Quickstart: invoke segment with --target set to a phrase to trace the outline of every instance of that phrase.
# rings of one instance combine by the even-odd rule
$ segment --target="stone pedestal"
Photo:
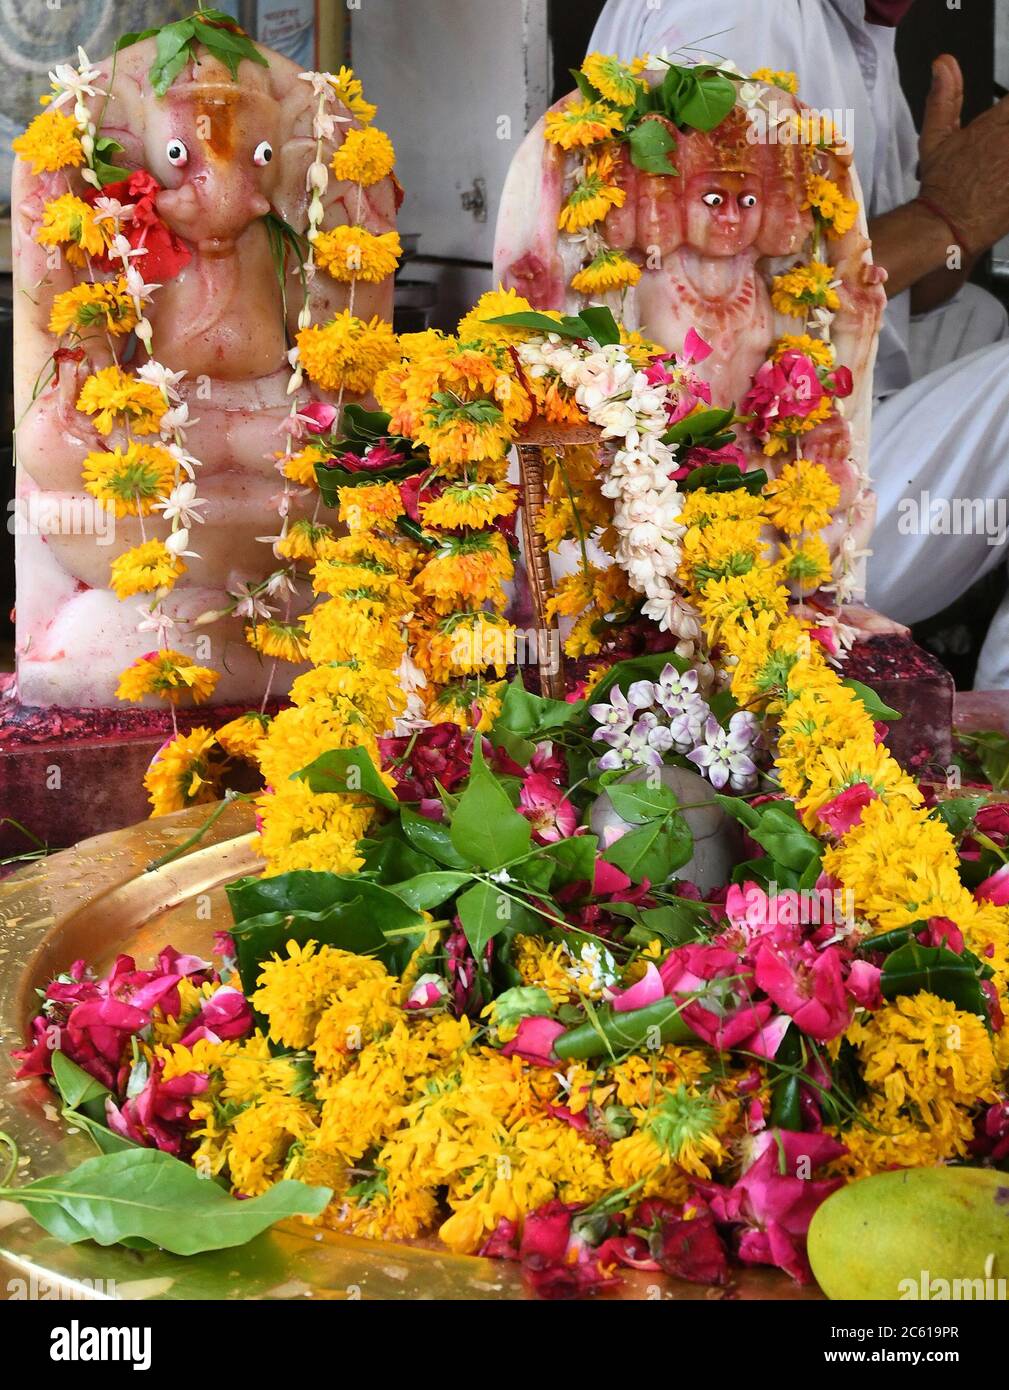
[[[169,711],[127,707],[116,709],[31,708],[20,705],[13,696],[13,676],[0,676],[0,859],[37,849],[36,839],[54,850],[70,846],[82,839],[141,821],[151,813],[142,779],[152,758],[173,732]],[[245,711],[245,706],[220,705],[178,710],[178,726],[183,733],[199,726],[217,728]],[[236,765],[234,785],[240,790],[250,790],[257,784],[254,769]]]
[[[914,776],[938,775],[944,778],[953,753],[952,733],[955,691],[953,679],[936,658],[905,636],[879,635],[855,643],[841,673],[871,687],[885,704],[900,712],[903,717],[890,723],[886,744],[905,769]]]

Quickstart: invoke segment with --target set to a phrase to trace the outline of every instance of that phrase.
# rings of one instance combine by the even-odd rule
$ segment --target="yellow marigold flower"
[[[350,700],[314,701],[302,706],[282,710],[273,720],[259,754],[259,762],[268,784],[276,788],[284,785],[291,777],[331,748],[363,746],[367,748],[375,763],[379,763],[378,749],[368,724]],[[350,804],[367,801],[363,794],[348,795],[347,799]]]
[[[302,487],[319,487],[315,469],[317,464],[329,457],[329,453],[325,446],[315,441],[308,441],[298,452],[286,456],[278,454],[278,458],[284,458],[283,472],[285,477]]]
[[[94,210],[86,201],[69,192],[45,204],[41,223],[35,234],[36,243],[45,246],[67,246],[66,259],[73,265],[84,266],[88,257],[101,255],[108,249],[114,234],[112,221],[97,222]]]
[[[362,83],[354,74],[353,69],[341,65],[338,73],[331,77],[331,84],[340,100],[363,125],[369,125],[378,111],[376,106],[364,100]]]
[[[136,326],[137,320],[133,299],[127,291],[124,276],[113,282],[83,283],[56,296],[52,306],[49,331],[58,337],[62,337],[72,329],[92,328],[119,336],[130,332]]]
[[[938,1119],[934,1108],[945,1101],[972,1109],[980,1103],[997,1100],[994,1085],[1000,1077],[988,1031],[979,1016],[959,1009],[951,1002],[924,991],[900,996],[871,1014],[858,1015],[846,1034],[857,1048],[863,1064],[866,1084],[882,1092],[890,1106],[906,1107],[919,1114],[926,1124]]]
[[[571,286],[577,293],[587,295],[603,294],[613,291],[620,291],[637,284],[641,277],[641,268],[628,258],[623,252],[613,248],[608,248],[601,252],[572,278]]]
[[[793,335],[783,335],[775,344],[771,354],[771,361],[778,362],[787,352],[800,352],[810,358],[816,366],[831,369],[836,365],[836,353],[831,343],[805,333]]]
[[[508,665],[514,663],[517,649],[516,629],[498,614],[482,611],[472,613],[454,614],[438,622],[436,617],[419,625],[416,637],[415,661],[435,683],[443,684],[463,676],[473,675],[492,669],[500,676],[504,676]]]
[[[833,574],[830,553],[825,541],[819,536],[807,536],[802,541],[782,546],[779,562],[779,573],[786,582],[796,585],[805,593],[811,592],[830,580]]]
[[[613,181],[616,170],[612,156],[605,154],[589,162],[561,210],[557,223],[561,229],[573,234],[603,220],[612,208],[621,208],[626,200],[626,191]]]
[[[310,638],[309,655],[314,664],[352,661],[367,653],[368,658],[383,666],[396,667],[405,649],[405,642],[397,624],[386,614],[383,604],[368,597],[345,594],[317,606],[301,620]]]
[[[799,265],[772,279],[771,296],[774,308],[781,313],[805,319],[810,307],[823,307],[833,312],[840,310],[841,302],[834,285],[835,269],[817,259],[806,265]]]
[[[933,1122],[926,1123],[911,1111],[889,1104],[882,1094],[877,1093],[862,1105],[854,1122],[839,1136],[848,1151],[833,1166],[834,1171],[856,1178],[900,1168],[934,1167],[969,1153],[968,1146],[975,1133],[974,1117],[966,1108],[937,1099],[931,1107]]]
[[[190,696],[195,704],[203,703],[212,695],[219,679],[219,672],[197,665],[185,654],[168,648],[139,657],[120,677],[116,695],[119,700],[138,701],[151,694],[156,695],[176,705],[186,696]]]
[[[721,635],[722,643],[736,660],[732,673],[732,693],[742,707],[767,699],[782,700],[786,694],[790,675],[800,662],[811,667],[822,666],[824,661],[821,647],[811,640],[805,626],[796,619],[788,618],[781,619],[772,613],[763,612],[753,615],[747,614],[734,626],[725,625]]]
[[[466,316],[459,323],[457,333],[460,342],[483,344],[506,344],[521,341],[528,335],[529,330],[492,324],[488,320],[532,310],[532,304],[514,289],[505,290],[499,286],[496,290],[485,292]]]
[[[759,612],[766,612],[782,616],[787,610],[789,592],[776,581],[772,572],[760,569],[745,576],[730,575],[710,581],[703,588],[699,603],[701,613],[712,642],[716,642],[723,626],[738,623],[744,615]]]
[[[336,152],[330,166],[337,178],[352,183],[370,186],[388,176],[393,170],[395,162],[395,151],[391,140],[385,132],[375,127],[366,127],[361,129],[353,128],[348,130],[343,143]]]
[[[95,417],[93,423],[100,434],[108,435],[116,424],[127,423],[134,434],[144,435],[157,434],[160,430],[160,422],[167,409],[167,404],[159,388],[132,376],[117,366],[110,366],[95,373],[84,382],[76,407],[85,414]]]
[[[439,549],[418,575],[415,582],[418,592],[432,600],[436,608],[445,613],[455,612],[462,608],[477,608],[488,602],[500,610],[507,604],[502,582],[511,578],[514,571],[507,543],[499,531],[470,531],[460,536],[445,536]]]
[[[784,466],[776,477],[768,481],[763,490],[768,516],[773,524],[791,536],[807,531],[820,531],[830,523],[832,510],[839,503],[840,489],[822,465],[800,458]]]
[[[120,601],[138,593],[171,588],[187,569],[183,561],[169,552],[161,540],[151,540],[134,547],[111,562],[110,584]]]
[[[836,183],[819,175],[811,175],[807,181],[806,198],[802,209],[813,209],[832,239],[842,238],[856,225],[859,209],[857,201],[844,195]]]
[[[496,462],[504,458],[517,432],[508,424],[500,407],[493,402],[485,400],[461,402],[445,397],[427,410],[415,432],[415,441],[428,448],[432,464],[439,469],[482,462]]]
[[[623,118],[621,113],[596,102],[572,100],[559,110],[548,111],[545,118],[544,139],[566,150],[587,147],[608,139],[623,129]]]
[[[199,726],[187,734],[179,734],[163,746],[155,756],[144,778],[144,786],[148,792],[154,816],[166,814],[217,799],[216,762],[214,755],[217,746],[213,731]]]
[[[269,874],[279,874],[301,869],[339,873],[356,873],[364,862],[357,850],[357,843],[365,834],[374,817],[374,806],[359,805],[343,794],[316,795],[303,780],[285,781],[280,790],[262,795],[256,802],[259,824],[258,849],[267,862]]]
[[[516,509],[517,499],[514,489],[497,487],[488,483],[450,483],[439,497],[432,501],[421,503],[420,512],[425,526],[452,530],[462,528],[482,528],[492,525],[498,518],[512,515]]]
[[[859,783],[866,783],[880,796],[890,799],[896,796],[904,796],[911,804],[918,805],[922,800],[921,792],[883,745],[875,743],[873,732],[868,729],[864,734],[838,746],[824,746],[810,749],[805,771],[809,786],[798,803],[804,822],[810,829],[817,829],[819,809],[842,792]]]
[[[374,665],[369,661],[362,660],[318,666],[298,677],[292,685],[291,698],[296,707],[313,702],[334,701],[340,698],[349,700],[376,732],[384,732],[405,709],[406,697],[395,671]]]
[[[244,1196],[256,1196],[266,1191],[283,1176],[291,1149],[309,1139],[316,1127],[316,1110],[308,1102],[288,1096],[275,1096],[254,1104],[242,1110],[232,1122],[226,1144],[227,1164],[233,1189]]]
[[[380,529],[393,529],[397,520],[403,513],[403,503],[398,485],[394,482],[380,482],[340,488],[338,517],[354,534]]]
[[[332,528],[325,524],[313,522],[309,519],[300,519],[292,523],[287,535],[275,543],[275,552],[285,558],[293,560],[313,560],[319,557],[322,543],[333,538]]]
[[[262,964],[252,1004],[269,1021],[269,1035],[273,1041],[289,1048],[303,1051],[312,1044],[320,1018],[330,1002],[342,990],[350,988],[362,981],[387,976],[386,967],[371,958],[310,941],[303,947],[293,940],[286,942],[285,955],[275,953]]]
[[[297,339],[301,362],[308,376],[324,390],[338,391],[342,388],[355,394],[363,394],[370,390],[381,370],[397,356],[396,338],[391,326],[375,316],[367,323],[344,310],[324,326],[315,325],[300,332]]]
[[[464,731],[473,728],[482,733],[489,732],[500,714],[506,685],[502,681],[488,682],[479,679],[469,682],[452,683],[440,690],[428,704],[425,712],[428,719],[432,724],[454,722]]]
[[[604,55],[598,52],[594,52],[587,56],[581,67],[582,72],[596,90],[607,100],[621,107],[632,106],[643,84],[641,80],[633,74],[631,67],[621,61],[614,55]]]
[[[308,660],[309,644],[304,629],[296,623],[287,623],[271,618],[245,626],[245,638],[249,646],[268,658],[300,664]]]
[[[318,265],[335,279],[346,282],[357,280],[369,283],[379,283],[395,272],[402,249],[398,234],[394,232],[375,235],[360,227],[343,225],[318,234],[314,242],[314,248]]]
[[[399,1001],[399,979],[388,974],[379,962],[368,960],[369,965],[379,966],[381,973],[361,978],[358,983],[338,990],[319,1020],[313,1041],[309,1045],[315,1056],[315,1064],[319,1070],[339,1075],[363,1045],[391,1027],[403,1016]]]
[[[85,489],[99,501],[113,503],[116,517],[150,514],[157,499],[168,493],[173,485],[176,465],[173,457],[160,445],[148,445],[130,441],[125,450],[118,447],[110,451],[88,453],[84,461],[82,472]]]
[[[56,172],[65,168],[77,168],[84,164],[85,158],[76,121],[57,109],[36,116],[23,134],[13,139],[11,147],[18,156],[31,164],[33,175]]]
[[[271,723],[270,716],[254,711],[250,711],[219,727],[217,731],[217,739],[221,746],[230,756],[256,762],[259,751]]]
[[[793,95],[797,95],[799,90],[798,76],[792,71],[781,71],[765,68],[761,68],[752,73],[751,80],[755,82],[761,82],[775,86]]]

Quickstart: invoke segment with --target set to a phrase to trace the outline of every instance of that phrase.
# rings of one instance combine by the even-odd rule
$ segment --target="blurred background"
[[[398,151],[397,173],[406,191],[399,224],[406,254],[397,281],[396,328],[451,327],[490,283],[492,248],[499,196],[509,164],[522,138],[549,105],[572,88],[569,69],[580,63],[604,0],[216,0],[258,39],[308,67],[332,69],[351,61]],[[184,16],[194,5],[187,0],[0,0],[0,51],[5,79],[0,86],[0,413],[3,417],[0,462],[4,504],[12,493],[11,306],[9,195],[11,140],[35,114],[50,66],[73,58],[80,43],[94,60],[106,55],[120,34]],[[966,76],[968,117],[976,114],[1009,87],[1009,0],[972,0],[957,9],[946,0],[919,0],[898,36],[906,93],[920,119],[931,58],[946,50],[957,55]],[[924,624],[915,634],[947,664],[961,688],[970,688],[979,644],[1008,581],[1000,569],[948,611]],[[13,541],[5,525],[0,533],[0,670],[10,669],[12,649]],[[979,265],[975,277],[1009,303],[1009,241]]]

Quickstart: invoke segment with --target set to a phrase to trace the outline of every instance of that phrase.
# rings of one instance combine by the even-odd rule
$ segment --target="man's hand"
[[[920,141],[920,175],[922,195],[944,210],[958,228],[971,254],[977,256],[1009,233],[1009,96],[985,111],[966,127],[961,126],[964,92],[962,71],[955,58],[945,53],[933,63],[933,80],[927,103]]]

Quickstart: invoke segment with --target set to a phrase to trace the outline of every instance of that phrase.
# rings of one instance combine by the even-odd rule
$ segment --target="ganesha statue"
[[[254,702],[282,691],[304,650],[296,623],[306,567],[292,536],[313,522],[319,499],[306,440],[335,422],[342,406],[365,395],[374,376],[360,364],[391,352],[392,282],[399,246],[394,229],[399,196],[388,138],[368,125],[373,113],[352,74],[306,74],[284,57],[254,44],[220,11],[203,10],[148,37],[130,36],[106,61],[56,68],[46,109],[18,141],[13,190],[18,497],[17,578],[17,680],[24,706],[114,705],[122,672],[145,653],[171,651],[164,678],[214,702]],[[166,692],[137,687],[145,704]]]
[[[874,265],[852,152],[820,116],[800,103],[790,74],[765,74],[746,80],[735,70],[676,68],[664,62],[628,65],[594,54],[580,73],[581,94],[559,102],[527,137],[511,168],[502,199],[495,251],[496,277],[539,308],[575,313],[590,303],[604,303],[631,329],[692,364],[718,403],[735,406],[736,448],[741,464],[773,474],[800,458],[824,465],[838,489],[827,538],[833,575],[819,589],[837,603],[860,597],[863,558],[875,515],[867,468],[873,369],[883,306],[885,272]],[[687,104],[702,86],[708,99],[694,104],[696,118]]]

